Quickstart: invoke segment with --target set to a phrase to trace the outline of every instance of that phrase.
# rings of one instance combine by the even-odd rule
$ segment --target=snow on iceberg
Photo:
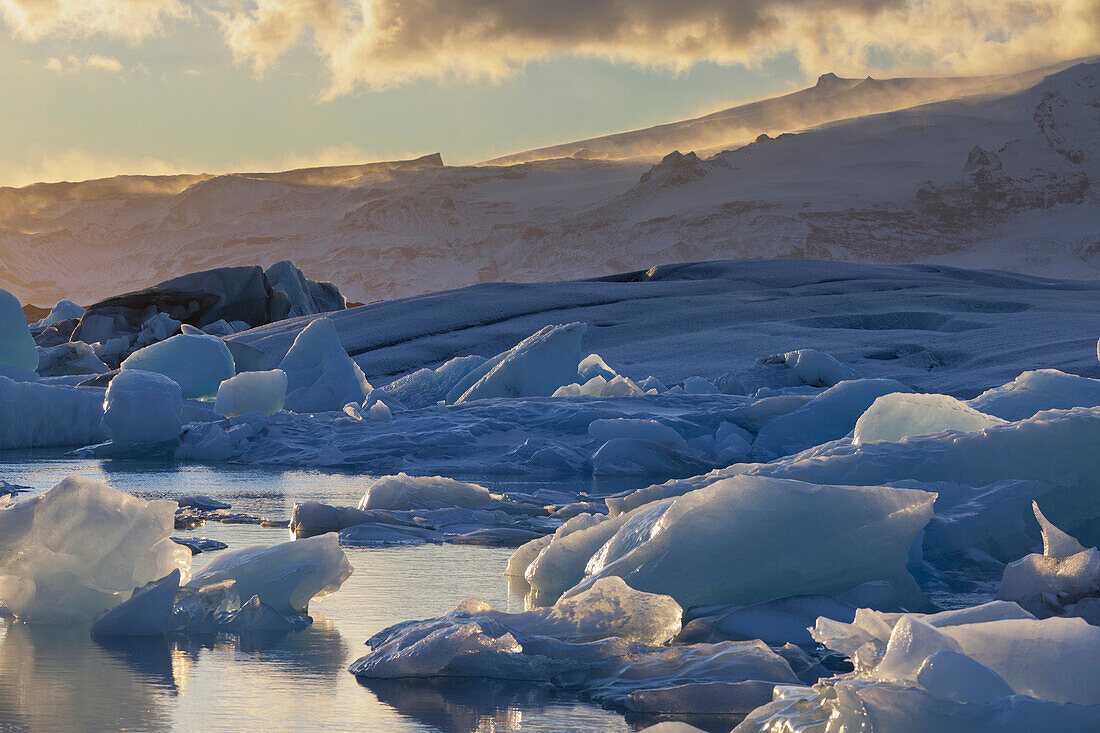
[[[190,334],[179,334],[137,350],[121,362],[121,370],[140,370],[165,375],[179,385],[183,397],[187,399],[214,396],[222,382],[235,375],[235,367],[232,355],[222,339],[213,336]]]
[[[0,511],[0,599],[19,619],[45,623],[86,623],[129,598],[134,589],[161,578],[178,569],[185,576],[191,567],[191,551],[169,539],[174,529],[175,502],[167,500],[146,501],[85,478],[70,476],[43,494],[9,505]]]
[[[851,431],[862,414],[881,396],[892,393],[911,392],[909,388],[894,380],[884,379],[861,379],[841,382],[829,388],[798,409],[775,418],[761,428],[753,444],[753,451],[765,458],[788,455],[844,437]]]
[[[489,360],[465,376],[447,395],[447,403],[460,403],[496,397],[527,397],[550,396],[560,387],[573,381],[576,377],[581,351],[581,339],[587,327],[582,322],[564,325],[547,326],[522,341],[511,349]]]
[[[339,411],[349,402],[361,403],[372,388],[360,368],[349,356],[341,344],[334,324],[328,317],[314,320],[298,334],[278,368],[286,373],[288,383],[284,406],[288,410],[301,413]]]
[[[33,372],[38,368],[38,353],[27,323],[26,317],[18,300],[11,293],[0,289],[0,367],[5,366]]]
[[[99,389],[86,389],[29,382],[18,382],[0,375],[0,449],[80,446],[101,442],[104,438],[101,422],[103,415],[103,392]]]
[[[1100,380],[1064,373],[1054,368],[1024,372],[1012,382],[986,391],[968,402],[971,407],[981,412],[1012,421],[1030,418],[1040,411],[1078,407],[1091,407],[1100,406]]]
[[[921,394],[893,393],[878,397],[857,421],[854,428],[853,444],[881,441],[896,442],[910,436],[932,434],[947,431],[971,432],[1007,423],[1003,419],[985,414],[950,396],[937,394]]]
[[[587,562],[586,578],[566,594],[571,596],[600,578],[617,574],[638,590],[669,595],[686,607],[730,603],[747,605],[782,597],[807,594],[837,595],[871,580],[890,580],[898,594],[911,607],[922,604],[922,597],[906,567],[908,548],[930,519],[935,494],[919,490],[821,485],[751,476],[735,476],[673,499],[644,506],[607,522],[622,522],[619,528]],[[552,541],[543,554],[555,549]]]
[[[242,372],[222,382],[218,388],[214,407],[215,411],[226,417],[233,417],[250,412],[258,412],[269,417],[283,409],[288,381],[286,374],[281,370]]]
[[[337,534],[330,533],[273,545],[260,545],[221,553],[185,584],[186,589],[200,591],[230,581],[239,598],[247,600],[256,595],[259,601],[280,614],[290,615],[307,614],[310,601],[334,593],[352,573],[352,568],[339,544]]]
[[[103,406],[102,425],[104,434],[115,444],[121,446],[154,445],[174,442],[178,440],[182,424],[181,417],[183,402],[179,385],[170,378],[156,372],[131,369],[117,374],[108,386]]]
[[[467,483],[440,476],[410,476],[402,472],[393,476],[384,476],[374,481],[367,489],[358,505],[358,510],[384,509],[405,510],[450,507],[473,507],[487,505],[494,499],[487,489],[477,484]]]

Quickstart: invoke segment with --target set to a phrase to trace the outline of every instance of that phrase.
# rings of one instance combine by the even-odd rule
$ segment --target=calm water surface
[[[502,574],[511,550],[452,545],[378,549],[345,548],[355,572],[338,592],[311,605],[312,627],[259,649],[231,639],[207,643],[172,643],[142,640],[106,645],[91,641],[86,630],[25,625],[0,620],[0,732],[189,731],[626,731],[634,729],[621,715],[531,686],[478,680],[443,683],[391,681],[362,684],[346,671],[349,664],[367,651],[365,639],[394,622],[442,615],[471,595],[513,612],[524,610],[523,596],[510,590]],[[356,505],[368,480],[362,476],[312,471],[278,471],[252,467],[220,467],[63,459],[52,454],[0,456],[0,479],[43,491],[75,472],[150,499],[199,493],[223,499],[237,511],[279,519],[288,519],[294,503],[310,499],[345,505]],[[209,523],[192,531],[176,532],[226,541],[233,548],[288,539],[286,530]],[[523,484],[483,480],[489,488],[515,490]],[[217,553],[195,555],[196,570]]]

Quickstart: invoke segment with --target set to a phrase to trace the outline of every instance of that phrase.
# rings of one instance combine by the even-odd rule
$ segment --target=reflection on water
[[[167,701],[177,693],[171,659],[166,647],[143,650],[139,664],[124,660],[91,642],[84,631],[42,627],[34,628],[22,624],[3,622],[0,626],[0,721],[4,730],[97,732],[166,730],[172,726],[171,713]]]
[[[364,640],[392,623],[441,615],[472,595],[505,610],[523,610],[523,587],[510,591],[503,573],[510,550],[453,545],[415,547],[382,549],[348,548],[347,555],[355,571],[340,591],[310,606],[315,623],[304,631],[279,638],[136,640],[106,644],[91,641],[87,630],[27,625],[0,619],[0,732],[95,733],[102,731],[427,731],[617,732],[631,729],[622,716],[531,685],[481,681],[375,681],[359,684],[346,667],[368,651]],[[33,460],[2,457],[0,478],[44,491],[73,472],[146,497],[176,497],[187,494],[206,494],[230,502],[236,511],[287,519],[295,502],[311,499],[338,504],[357,504],[368,479],[362,476],[318,471],[275,471],[254,467],[171,466],[134,462],[66,459],[40,455]],[[227,542],[231,548],[286,540],[286,531],[247,525],[208,524],[189,533]],[[193,559],[198,570],[216,554],[200,554]],[[483,483],[498,490],[501,483],[488,480]]]

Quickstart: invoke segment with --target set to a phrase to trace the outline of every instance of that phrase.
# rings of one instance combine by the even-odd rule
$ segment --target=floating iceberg
[[[380,477],[368,487],[358,506],[359,510],[382,509],[431,509],[445,507],[473,507],[488,504],[493,500],[489,490],[478,485],[438,476],[409,476],[403,472],[393,476]]]
[[[278,613],[289,615],[307,614],[310,601],[334,593],[352,573],[352,568],[340,547],[337,535],[331,533],[267,546],[255,546],[219,554],[185,585],[186,589],[198,591],[230,581],[240,599],[248,599],[254,596]]]
[[[295,413],[338,411],[350,402],[361,403],[372,388],[358,365],[350,358],[339,340],[335,326],[329,318],[323,317],[313,321],[300,333],[278,367],[286,374],[288,382],[284,406]]]
[[[42,495],[11,504],[0,511],[0,599],[16,616],[27,621],[47,623],[86,623],[129,598],[134,589],[164,577],[176,569],[186,576],[191,566],[191,551],[169,539],[174,529],[175,502],[166,500],[146,501],[78,476],[70,476]]]
[[[104,433],[117,445],[151,445],[174,442],[178,439],[181,428],[181,413],[183,404],[180,387],[171,378],[155,372],[130,369],[119,373],[112,380],[106,392],[102,422]]]
[[[270,416],[280,411],[284,403],[288,381],[287,376],[281,369],[265,371],[242,372],[222,382],[218,388],[214,409],[220,414],[226,417],[232,417],[250,412],[259,412],[266,416]]]
[[[923,600],[906,567],[908,549],[931,517],[935,494],[923,491],[882,487],[829,486],[751,476],[735,476],[677,498],[643,506],[607,522],[623,522],[618,530],[587,562],[586,579],[569,591],[569,596],[589,586],[595,579],[617,574],[638,590],[669,595],[686,607],[730,603],[746,605],[799,594],[837,595],[870,580],[889,580],[911,608]],[[556,549],[552,541],[539,558]]]
[[[35,343],[30,333],[25,315],[19,302],[13,295],[4,290],[0,290],[0,367],[6,366],[33,372],[38,368],[38,355]]]
[[[582,322],[565,325],[548,326],[525,339],[511,349],[486,362],[465,376],[447,395],[447,402],[460,403],[495,397],[527,397],[550,396],[561,386],[569,383],[576,377],[580,354],[580,341],[587,327]]]
[[[754,451],[764,457],[785,456],[844,437],[851,431],[862,414],[881,396],[892,393],[912,391],[897,381],[886,379],[862,379],[842,382],[831,387],[801,407],[771,420],[761,428],[753,445]]]
[[[122,362],[121,370],[141,370],[165,375],[178,384],[184,398],[190,399],[216,395],[220,383],[235,375],[234,359],[224,341],[214,336],[191,334],[180,334],[135,351]]]
[[[372,652],[352,664],[348,671],[364,679],[475,677],[538,682],[553,688],[582,693],[585,698],[617,709],[683,713],[712,712],[717,691],[725,711],[738,707],[743,714],[768,700],[775,684],[797,684],[799,680],[787,660],[760,642],[733,642],[673,647],[652,646],[644,642],[669,638],[680,626],[680,608],[672,599],[636,592],[617,579],[605,579],[583,594],[553,606],[517,614],[500,613],[481,601],[470,599],[442,618],[396,624],[368,640]]]
[[[853,438],[853,444],[881,441],[896,442],[910,436],[939,433],[945,431],[971,432],[1007,423],[1003,419],[982,413],[955,398],[946,395],[894,393],[877,398],[855,423]]]
[[[103,392],[99,389],[84,389],[31,382],[17,382],[0,375],[0,449],[79,446],[101,442],[104,438],[101,422],[103,415]]]

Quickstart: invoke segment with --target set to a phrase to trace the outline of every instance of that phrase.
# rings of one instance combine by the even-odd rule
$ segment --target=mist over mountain
[[[447,166],[439,156],[379,164],[231,175],[122,176],[108,179],[0,189],[0,284],[26,302],[50,304],[65,296],[84,303],[198,269],[292,259],[312,277],[336,282],[352,300],[373,301],[496,280],[541,281],[596,276],[672,262],[717,259],[803,257],[859,262],[934,262],[1072,278],[1095,277],[1100,266],[1100,196],[1100,64],[1093,58],[1011,76],[930,79],[858,80],[825,75],[810,89],[686,121],[505,156],[478,166]]]

